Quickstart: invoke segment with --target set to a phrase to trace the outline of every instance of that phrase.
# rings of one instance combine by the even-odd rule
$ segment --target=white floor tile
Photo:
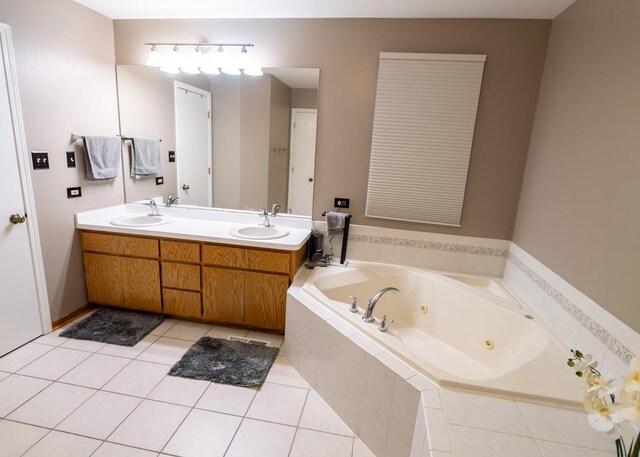
[[[240,424],[242,419],[238,417],[207,411],[192,410],[165,447],[162,452],[187,457],[222,457],[230,444]]]
[[[10,419],[44,427],[53,428],[91,396],[95,391],[87,388],[58,383],[53,383],[41,392],[12,413],[7,417]]]
[[[52,383],[50,381],[17,375],[13,375],[0,382],[0,417],[4,417],[37,394]]]
[[[189,412],[189,408],[149,400],[145,400],[138,407],[112,434],[108,439],[108,441],[160,452]]]
[[[181,359],[184,354],[194,343],[190,341],[163,337],[162,336],[136,358],[141,360],[168,365],[172,365]]]
[[[63,338],[58,335],[66,329],[61,328],[42,336],[33,341],[34,343],[50,345],[51,346],[59,346],[64,343],[69,339],[67,338]]]
[[[197,380],[171,376],[166,376],[148,396],[149,399],[173,403],[185,406],[193,407],[208,387],[210,383],[206,381]]]
[[[78,408],[55,428],[59,430],[104,440],[113,432],[140,403],[142,399],[108,392],[99,391]]]
[[[506,434],[466,427],[453,425],[449,427],[454,454],[458,457],[542,457],[533,439],[520,436]]]
[[[251,330],[246,334],[246,338],[254,339],[263,341],[267,341],[271,347],[275,347],[279,348],[282,344],[284,340],[284,335],[280,334],[266,332],[256,331]]]
[[[292,427],[276,424],[248,419],[244,419],[225,457],[287,457],[291,447],[296,429]]]
[[[257,391],[257,388],[251,387],[241,387],[223,384],[216,384],[212,383],[197,403],[196,408],[236,415],[243,416],[245,415]]]
[[[354,441],[353,446],[353,457],[375,457],[375,456],[360,440],[356,438]]]
[[[103,390],[141,397],[146,397],[160,382],[164,378],[168,371],[167,366],[157,364],[134,360],[121,371],[103,387]]]
[[[147,335],[135,345],[131,347],[108,344],[97,352],[101,354],[123,357],[132,359],[137,357],[160,337],[156,335]]]
[[[33,343],[29,343],[0,358],[0,371],[14,373],[53,349],[51,346]]]
[[[0,382],[11,375],[11,373],[5,372],[1,372],[0,370]]]
[[[104,442],[92,456],[93,457],[157,457],[157,453],[153,452],[121,445],[107,442]]]
[[[91,355],[86,352],[56,347],[36,360],[20,370],[19,374],[53,380],[56,380],[72,369]]]
[[[102,348],[102,347],[106,346],[106,343],[94,341],[78,339],[69,339],[60,346],[61,347],[72,349],[79,350],[87,352],[95,352]]]
[[[310,430],[299,429],[296,434],[291,452],[289,457],[324,457],[328,456],[335,457],[352,457],[353,438],[341,436]]]
[[[353,437],[353,432],[315,391],[311,390],[308,396],[302,415],[299,426],[305,428]]]
[[[247,417],[275,422],[283,424],[297,426],[299,420],[303,409],[308,390],[293,387],[264,383],[252,403],[247,413]]]
[[[194,342],[206,334],[210,330],[212,329],[212,325],[198,322],[184,321],[179,321],[164,334],[164,337],[180,339],[186,340]]]
[[[52,431],[41,440],[25,454],[25,457],[90,457],[102,442],[89,438],[60,432]]]
[[[224,339],[228,339],[229,336],[245,337],[249,330],[234,327],[218,325],[214,325],[212,329],[208,331],[205,336],[209,336],[215,338]]]
[[[98,389],[102,387],[127,365],[131,361],[128,359],[98,354],[93,354],[58,380],[62,382]]]
[[[291,386],[305,388],[309,388],[309,384],[304,379],[283,356],[277,356],[267,375],[266,382]]]
[[[149,334],[152,335],[162,336],[165,333],[177,323],[179,322],[179,320],[174,318],[165,318],[162,322],[162,323],[152,330]]]
[[[616,453],[606,452],[563,444],[543,441],[537,441],[538,446],[544,457],[610,457],[615,456]],[[612,441],[612,449],[616,448]]]
[[[49,430],[42,428],[5,420],[0,422],[0,455],[10,457],[23,455],[23,454],[49,432]]]

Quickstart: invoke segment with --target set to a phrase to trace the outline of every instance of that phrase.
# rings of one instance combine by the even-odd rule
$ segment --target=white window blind
[[[366,210],[366,216],[456,226],[460,224],[478,103],[486,55],[468,55],[381,53],[380,57],[371,152]]]

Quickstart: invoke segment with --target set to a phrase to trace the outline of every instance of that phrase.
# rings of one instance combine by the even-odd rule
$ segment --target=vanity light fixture
[[[260,66],[251,59],[246,49],[255,45],[248,43],[144,43],[151,48],[145,65],[155,66],[168,73],[182,73],[197,74],[201,72],[215,75],[221,72],[231,75],[247,74],[253,76],[259,76],[263,74]],[[157,47],[172,47],[173,49],[169,56],[165,57],[158,51]],[[225,53],[225,48],[240,48],[241,50],[237,57]],[[192,56],[187,59],[181,54],[181,49],[189,50],[187,48],[195,48],[193,53],[186,52]]]

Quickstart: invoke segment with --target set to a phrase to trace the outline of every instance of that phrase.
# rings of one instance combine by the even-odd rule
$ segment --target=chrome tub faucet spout
[[[375,307],[377,303],[385,293],[389,292],[396,293],[401,292],[397,288],[393,287],[386,287],[379,291],[373,298],[369,300],[367,308],[362,318],[363,322],[371,322],[375,320],[373,314]]]

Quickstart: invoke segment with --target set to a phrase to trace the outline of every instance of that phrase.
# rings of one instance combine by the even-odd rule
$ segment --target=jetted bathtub
[[[557,339],[524,305],[514,298],[499,279],[445,273],[400,266],[360,262],[352,262],[346,267],[316,268],[302,286],[302,291],[334,312],[371,337],[380,345],[441,386],[459,388],[572,406],[580,403],[581,383],[566,364],[569,353]],[[366,323],[360,320],[369,300],[384,287],[395,287],[401,291],[397,294],[386,293],[378,302],[374,312],[376,322]],[[395,320],[386,333],[378,332],[379,323],[384,313]],[[349,313],[351,300],[349,292],[358,298],[359,313]]]

